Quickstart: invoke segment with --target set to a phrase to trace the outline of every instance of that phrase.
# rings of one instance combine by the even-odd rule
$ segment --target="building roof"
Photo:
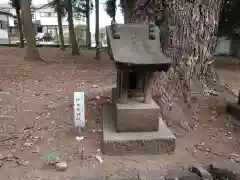
[[[9,16],[13,16],[13,14],[9,12],[1,10],[0,9],[0,14],[3,14]]]
[[[34,9],[44,9],[50,7],[52,7],[54,3],[54,1],[52,1],[46,4],[40,4],[36,6],[34,6]]]

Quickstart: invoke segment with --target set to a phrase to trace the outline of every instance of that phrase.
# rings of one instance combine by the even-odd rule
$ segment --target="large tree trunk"
[[[20,45],[21,48],[24,48],[24,38],[22,25],[22,21],[20,13],[20,9],[16,9],[17,20],[18,26],[19,35]]]
[[[91,48],[91,39],[90,24],[90,0],[86,0],[86,27],[87,25],[86,34],[86,44],[88,48]]]
[[[59,36],[58,35],[60,44],[60,49],[64,50],[65,49],[64,44],[64,38],[63,34],[62,21],[61,13],[60,0],[57,0],[56,2],[57,18],[58,22],[58,26]]]
[[[174,60],[173,72],[172,76],[178,77],[175,84],[180,84],[180,90],[184,93],[185,101],[187,102],[189,98],[191,89],[191,82],[198,80],[204,80],[211,74],[213,61],[212,60],[212,55],[216,45],[217,36],[217,32],[222,0],[195,1],[191,2],[186,0],[180,1],[180,0],[175,3],[171,2],[165,2],[164,17],[164,22],[168,29],[167,35],[164,35],[163,44],[163,49],[166,55]]]
[[[25,57],[25,59],[34,60],[42,60],[37,49],[36,45],[35,34],[35,30],[32,22],[32,18],[30,8],[30,1],[28,0],[21,0],[21,6],[22,14],[24,29],[24,33],[26,38],[27,44],[26,52]]]
[[[96,16],[96,29],[95,34],[96,50],[96,59],[100,60],[98,59],[102,58],[100,56],[100,39],[99,24],[99,0],[95,0]]]
[[[72,5],[71,0],[67,0],[67,5],[68,17],[69,31],[69,35],[71,43],[72,49],[72,55],[79,55],[78,44],[76,39],[76,35],[74,29],[73,16]]]
[[[131,20],[131,22],[142,23],[147,23],[150,21],[156,21],[159,17],[163,17],[163,21],[159,23],[166,31],[161,37],[163,42],[162,44],[164,53],[174,61],[171,69],[166,74],[162,73],[160,75],[161,77],[158,86],[154,90],[153,95],[158,98],[158,102],[162,107],[171,109],[172,103],[172,97],[183,94],[183,100],[188,104],[192,91],[201,93],[200,89],[196,89],[196,87],[202,87],[206,88],[206,80],[209,78],[215,80],[213,66],[213,62],[212,55],[216,45],[218,25],[222,2],[222,0],[197,0],[193,1],[189,0],[177,0],[159,1],[155,0],[142,2],[141,0],[138,0],[136,6],[137,7]]]

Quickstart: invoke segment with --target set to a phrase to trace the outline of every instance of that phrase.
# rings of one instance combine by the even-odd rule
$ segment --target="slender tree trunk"
[[[86,23],[87,27],[86,32],[86,44],[88,48],[91,48],[91,39],[90,24],[90,0],[86,0]]]
[[[67,5],[68,17],[69,31],[69,35],[71,43],[72,49],[72,55],[79,55],[78,44],[76,39],[76,35],[74,29],[73,16],[72,5],[71,0],[67,0]]]
[[[22,21],[20,13],[20,9],[16,9],[17,20],[18,26],[19,36],[20,44],[20,48],[24,48],[24,38],[22,25]]]
[[[37,49],[36,45],[35,34],[35,30],[32,22],[32,18],[30,8],[30,4],[29,0],[21,0],[21,6],[22,14],[24,29],[24,33],[26,38],[27,44],[26,52],[25,57],[25,59],[34,60],[42,60]]]
[[[60,49],[64,50],[65,49],[64,44],[64,38],[63,34],[62,21],[61,13],[60,0],[56,0],[56,7],[57,15],[58,25],[59,37],[58,35],[60,44]]]
[[[99,0],[95,0],[96,16],[96,29],[95,34],[96,50],[96,59],[100,60],[98,59],[102,58],[100,56],[100,44],[99,39],[100,35],[99,28]]]
[[[9,23],[9,17],[7,15],[7,31],[9,44],[11,44],[10,30]]]

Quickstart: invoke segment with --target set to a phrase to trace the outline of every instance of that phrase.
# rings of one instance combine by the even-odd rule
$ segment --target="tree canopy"
[[[86,16],[87,7],[86,0],[72,0],[73,14],[74,18],[78,19],[82,19],[81,18]],[[67,9],[66,0],[60,0],[61,10],[61,15],[64,16],[66,15]],[[55,8],[55,12],[56,10],[56,2],[58,1],[54,0],[52,2],[48,3],[49,6]],[[90,11],[94,10],[93,9],[93,4],[91,0],[90,2]]]
[[[220,20],[219,25],[219,35],[231,35],[234,33],[234,29],[240,26],[240,22],[238,19],[238,18],[240,14],[239,9],[240,11],[240,0],[225,0],[223,4]],[[105,10],[107,13],[111,18],[115,17],[117,7],[116,0],[106,0],[105,6]],[[124,7],[124,0],[120,0],[119,8],[120,7],[122,11]]]
[[[80,17],[85,17],[86,15],[87,9],[88,11],[87,7],[86,0],[72,0],[73,6],[73,10],[74,16],[75,18]],[[93,4],[91,0],[90,2],[89,11],[92,11],[93,9]]]
[[[108,15],[112,18],[115,19],[117,6],[116,4],[116,0],[107,0],[105,4],[105,10]]]
[[[21,7],[20,0],[9,0],[9,2],[13,8],[18,9],[16,10],[20,10]]]

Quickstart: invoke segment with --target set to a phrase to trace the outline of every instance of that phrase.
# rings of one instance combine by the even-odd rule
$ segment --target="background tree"
[[[90,13],[93,8],[93,5],[91,1],[89,0],[71,0],[72,6],[73,17],[77,19],[81,19],[84,17],[86,17],[87,24],[86,37],[86,42],[87,46],[91,47],[91,43],[90,24]],[[58,18],[58,22],[60,41],[60,46],[63,47],[64,47],[64,37],[62,31],[62,21],[60,21],[61,18],[65,16],[68,9],[67,3],[66,2],[68,1],[60,0],[54,0],[51,2],[47,4],[55,9],[55,12],[57,12]]]
[[[34,60],[42,60],[37,49],[36,44],[35,35],[35,31],[32,20],[30,5],[30,0],[21,0],[21,8],[23,21],[23,25],[24,33],[26,38],[27,44],[26,50],[25,59]]]
[[[99,39],[100,41],[100,37],[99,22],[99,0],[95,0],[96,16],[96,29],[95,34],[96,50],[96,58],[98,61],[101,57],[100,56],[100,43]]]
[[[91,41],[90,24],[90,14],[93,9],[93,4],[91,0],[72,0],[73,4],[73,14],[76,19],[80,19],[85,17],[86,19],[86,26],[87,24],[86,33],[86,44],[90,49],[91,45]]]
[[[62,16],[63,18],[66,14],[65,8],[64,6],[64,2],[61,0],[56,0],[54,1],[55,9],[56,14],[57,12],[58,27],[59,35],[60,49],[64,50],[65,49],[64,42],[63,30],[62,23]]]
[[[68,16],[69,32],[69,36],[72,48],[72,55],[79,55],[78,44],[76,38],[75,32],[74,30],[73,15],[72,1],[70,0],[65,0],[65,3]]]
[[[10,2],[9,2],[15,10],[16,11],[17,19],[17,24],[19,33],[20,47],[23,48],[24,48],[24,37],[22,24],[22,20],[20,12],[21,8],[21,5],[20,0],[10,0]]]

